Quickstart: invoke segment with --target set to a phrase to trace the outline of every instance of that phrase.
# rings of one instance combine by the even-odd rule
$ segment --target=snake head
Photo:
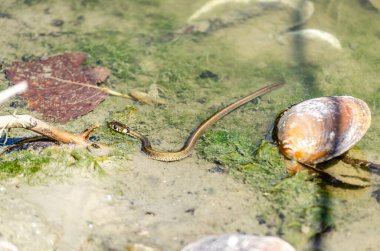
[[[130,128],[126,125],[117,121],[112,121],[109,123],[109,127],[114,130],[121,133],[128,134],[130,132]]]

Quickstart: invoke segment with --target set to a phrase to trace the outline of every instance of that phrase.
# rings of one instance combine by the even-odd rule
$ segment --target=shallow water
[[[372,112],[372,126],[357,146],[360,157],[379,163],[380,123],[380,56],[380,12],[366,1],[313,1],[315,13],[297,11],[300,5],[307,6],[307,1],[297,2],[295,6],[273,4],[264,6],[252,0],[250,4],[239,4],[235,2],[212,9],[188,25],[188,18],[207,2],[203,0],[192,1],[178,0],[111,1],[89,0],[75,1],[3,0],[0,4],[0,24],[1,64],[3,69],[13,61],[51,55],[66,51],[83,51],[89,54],[89,63],[109,67],[113,74],[104,86],[126,93],[134,87],[146,92],[153,83],[162,89],[161,96],[167,100],[167,105],[152,106],[111,96],[91,113],[59,127],[77,133],[96,121],[103,125],[95,134],[97,139],[114,147],[114,151],[102,157],[79,151],[84,157],[79,160],[73,149],[56,149],[40,155],[53,159],[41,161],[37,152],[33,158],[22,153],[2,158],[1,167],[11,160],[41,168],[38,172],[9,175],[2,169],[0,192],[0,239],[13,243],[21,250],[125,250],[129,244],[140,243],[162,250],[176,250],[205,235],[237,232],[276,235],[289,241],[299,250],[377,250],[380,221],[380,183],[378,175],[367,173],[370,178],[369,187],[362,188],[335,187],[325,181],[320,182],[308,176],[283,178],[282,174],[268,173],[279,177],[253,180],[256,176],[244,168],[261,167],[266,169],[267,161],[256,162],[254,153],[262,140],[270,138],[270,131],[277,115],[292,104],[312,97],[330,95],[350,95],[366,100]],[[218,122],[200,143],[192,157],[176,163],[163,163],[150,160],[139,151],[138,142],[125,136],[114,133],[107,129],[105,121],[117,119],[146,134],[159,149],[178,149],[192,130],[207,117],[231,101],[278,79],[286,79],[286,86],[244,106]],[[341,49],[320,38],[308,38],[303,32],[307,29],[315,29],[333,34],[340,43]],[[8,105],[15,100],[21,104],[17,109],[17,114],[30,113],[18,98],[0,106],[3,115],[12,114],[16,109]],[[22,137],[31,133],[12,129],[8,137]],[[285,188],[294,190],[299,194],[283,192]],[[3,90],[8,81],[1,75]],[[306,213],[291,208],[300,206]],[[266,158],[278,158],[265,152]],[[315,213],[312,208],[326,208]],[[98,163],[102,172],[94,170]],[[224,136],[231,144],[223,143]]]

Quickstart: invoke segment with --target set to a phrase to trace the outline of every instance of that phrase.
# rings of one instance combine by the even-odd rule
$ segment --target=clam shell
[[[331,46],[331,47],[339,50],[343,48],[342,47],[340,41],[332,34],[325,31],[320,30],[316,29],[301,29],[303,30],[299,30],[287,32],[282,35],[284,37],[288,37],[293,42],[295,37],[301,38],[308,41],[306,42],[309,42],[316,41],[324,43],[327,45]],[[281,35],[278,39],[282,39]]]
[[[305,23],[313,16],[314,10],[314,5],[312,1],[302,0],[211,0],[207,2],[197,10],[188,18],[186,27],[179,32],[204,32],[214,31],[224,27],[235,25],[243,22],[247,22],[247,20],[268,15],[273,15],[277,18],[269,20],[271,24],[275,21],[277,27],[281,27],[281,31],[287,30],[291,28]],[[282,14],[286,14],[286,19],[281,18]],[[297,14],[297,18],[293,17]]]
[[[369,0],[369,1],[376,9],[380,10],[380,0]]]
[[[360,99],[349,96],[332,96],[328,97],[323,97],[307,100],[296,105],[285,111],[279,119],[276,128],[276,135],[280,150],[286,157],[304,164],[317,164],[338,156],[349,150],[353,146],[363,137],[370,125],[371,119],[370,111],[367,104]]]

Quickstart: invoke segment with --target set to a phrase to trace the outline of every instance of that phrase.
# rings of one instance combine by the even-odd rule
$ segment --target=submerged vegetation
[[[33,175],[50,162],[50,156],[40,156],[35,154],[31,152],[25,151],[23,154],[15,153],[3,155],[1,159],[0,166],[0,178],[19,176],[17,175],[26,176]]]
[[[263,141],[256,147],[245,137],[233,132],[216,131],[212,131],[207,134],[199,147],[200,155],[229,167],[228,171],[234,175],[245,183],[262,192],[268,202],[255,206],[256,216],[260,222],[269,226],[269,231],[273,234],[281,236],[293,243],[300,246],[307,238],[316,234],[321,231],[320,220],[320,215],[331,205],[326,205],[323,201],[325,192],[318,184],[322,181],[305,171],[301,172],[293,176],[289,176],[286,170],[283,157],[279,153],[277,147],[268,141]],[[328,215],[332,219],[336,216]],[[331,219],[328,225],[332,226]]]
[[[164,106],[146,106],[136,102],[111,96],[93,112],[61,127],[79,131],[87,127],[89,122],[101,122],[101,127],[93,134],[97,141],[111,145],[113,150],[108,157],[98,157],[84,149],[46,149],[39,153],[24,151],[3,155],[0,161],[0,179],[18,178],[37,183],[63,176],[69,176],[83,170],[96,175],[103,172],[102,163],[112,157],[125,160],[138,149],[137,141],[111,131],[106,127],[106,121],[117,120],[126,123],[151,137],[154,143],[165,145],[181,144],[195,127],[220,107],[268,83],[283,78],[288,84],[282,90],[259,99],[232,113],[214,126],[200,141],[196,148],[197,156],[228,168],[229,173],[262,195],[266,199],[258,205],[252,205],[252,213],[259,222],[267,226],[268,234],[279,235],[301,247],[312,237],[332,229],[348,215],[353,216],[360,210],[356,202],[351,202],[329,193],[328,185],[318,177],[305,171],[293,176],[288,175],[282,157],[275,146],[265,139],[270,127],[278,114],[292,104],[317,95],[348,95],[357,96],[367,101],[372,111],[373,125],[359,145],[365,151],[378,153],[380,140],[380,92],[378,81],[379,57],[372,52],[379,50],[379,34],[373,20],[379,20],[378,13],[368,12],[360,7],[358,1],[338,1],[341,14],[337,18],[330,12],[323,13],[320,9],[338,9],[331,1],[314,1],[319,17],[310,20],[310,26],[317,24],[331,29],[341,40],[344,50],[338,53],[331,53],[331,57],[309,58],[305,48],[304,62],[296,57],[290,48],[278,43],[274,49],[258,47],[263,42],[242,28],[252,26],[259,26],[270,34],[272,26],[259,19],[244,23],[240,29],[231,25],[211,34],[194,33],[180,34],[175,32],[184,27],[187,18],[195,7],[190,1],[183,1],[178,12],[172,7],[177,1],[161,1],[157,0],[131,1],[115,0],[112,4],[100,0],[58,1],[23,0],[20,5],[4,8],[0,3],[0,13],[7,11],[12,18],[0,18],[6,24],[0,34],[10,40],[2,45],[3,57],[0,62],[3,67],[16,60],[39,57],[67,51],[82,51],[89,55],[88,64],[109,67],[113,74],[105,85],[124,93],[133,88],[148,89],[151,84],[157,84],[162,89],[168,104]],[[62,19],[63,25],[57,28],[49,23],[56,18]],[[320,19],[339,23],[339,30],[326,24]],[[14,109],[7,104],[2,105],[3,112],[13,113]],[[22,14],[30,12],[42,19],[36,20]],[[362,26],[351,22],[352,16],[360,20]],[[19,114],[27,111],[25,105],[17,108]],[[8,82],[1,77],[2,87]],[[67,15],[61,16],[61,7]]]
[[[25,177],[27,181],[33,184],[45,183],[52,179],[54,180],[60,177],[68,177],[73,175],[72,168],[83,173],[81,170],[85,170],[90,176],[93,174],[103,174],[104,172],[100,164],[108,158],[94,155],[85,149],[77,148],[66,148],[68,147],[59,148],[55,146],[44,150],[40,152],[36,151],[26,150],[12,152],[8,154],[3,154],[0,160],[0,179],[15,177]],[[74,173],[78,173],[75,170]]]
[[[260,191],[266,200],[254,206],[253,210],[258,221],[268,226],[268,233],[282,237],[298,247],[303,247],[311,239],[317,239],[334,229],[344,228],[347,223],[347,217],[354,219],[360,218],[360,207],[353,201],[339,195],[332,190],[333,183],[306,169],[294,175],[289,175],[286,168],[284,158],[279,152],[277,146],[267,140],[263,140],[256,146],[246,137],[235,132],[217,131],[211,131],[205,135],[198,148],[198,155],[209,160],[227,167],[227,172],[233,175],[244,183],[249,185],[257,191]],[[360,188],[351,190],[349,195],[365,193],[366,189]]]

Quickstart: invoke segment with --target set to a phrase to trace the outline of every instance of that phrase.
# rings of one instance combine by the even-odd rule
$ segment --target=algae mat
[[[93,140],[111,145],[111,152],[102,154],[72,147],[49,148],[39,152],[21,151],[2,156],[0,163],[0,240],[11,242],[21,250],[126,250],[132,243],[141,243],[159,250],[178,250],[186,244],[208,234],[233,233],[276,235],[290,242],[299,250],[376,250],[380,244],[377,236],[380,225],[380,196],[378,175],[366,172],[366,188],[355,186],[335,186],[315,175],[304,172],[292,177],[286,173],[283,161],[271,139],[271,128],[278,114],[291,105],[312,97],[330,95],[350,95],[366,100],[372,112],[372,126],[353,152],[370,161],[379,162],[380,124],[380,85],[378,76],[380,61],[376,52],[380,50],[380,12],[367,1],[312,1],[301,1],[297,4],[281,6],[276,1],[264,6],[255,1],[243,4],[234,1],[205,12],[196,19],[188,19],[208,1],[136,0],[122,1],[83,0],[79,1],[3,0],[0,4],[0,36],[1,52],[0,63],[3,70],[14,61],[25,61],[69,51],[81,51],[89,54],[89,64],[109,67],[113,75],[102,86],[126,93],[133,89],[147,92],[152,84],[157,85],[167,105],[145,105],[138,102],[110,96],[92,112],[76,120],[55,126],[74,132],[80,132],[95,121],[102,125],[93,135]],[[286,79],[285,87],[250,103],[232,113],[213,126],[200,141],[191,157],[180,162],[164,163],[151,160],[141,153],[137,141],[107,129],[106,122],[116,119],[149,136],[155,146],[161,149],[178,149],[192,130],[211,114],[232,101],[278,79]],[[3,114],[30,114],[23,99],[15,98],[0,106]],[[23,130],[13,130],[7,134],[11,140],[31,135]],[[8,82],[2,74],[0,88],[5,89]]]

